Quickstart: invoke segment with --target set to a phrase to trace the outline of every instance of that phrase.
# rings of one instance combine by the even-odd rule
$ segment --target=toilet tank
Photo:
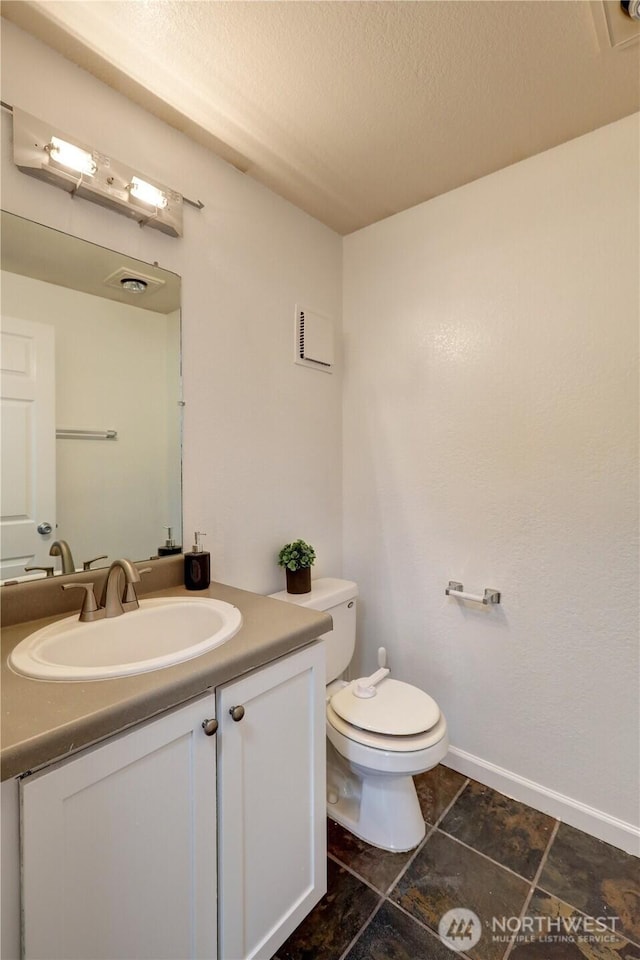
[[[356,582],[332,578],[320,578],[311,582],[311,592],[304,594],[291,594],[284,591],[271,595],[273,598],[300,605],[316,610],[329,613],[333,619],[333,629],[319,638],[325,640],[326,658],[326,682],[330,683],[341,675],[347,668],[354,654],[356,633],[356,599],[358,595],[358,588]]]

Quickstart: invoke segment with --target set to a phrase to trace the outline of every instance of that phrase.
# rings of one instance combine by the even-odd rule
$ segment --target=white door
[[[2,457],[0,499],[0,579],[8,579],[25,575],[24,566],[54,565],[48,555],[50,544],[55,537],[56,514],[55,425],[55,377],[54,328],[47,324],[8,317],[1,317],[0,390]]]
[[[23,958],[32,960],[216,960],[216,737],[204,734],[202,721],[214,717],[215,697],[210,694],[21,781],[23,874],[22,878]]]
[[[218,721],[219,897],[220,957],[224,960],[269,960],[326,891],[325,730],[325,663],[323,643],[316,643],[217,690],[217,713]],[[241,707],[234,714],[241,719],[233,720],[229,710]]]

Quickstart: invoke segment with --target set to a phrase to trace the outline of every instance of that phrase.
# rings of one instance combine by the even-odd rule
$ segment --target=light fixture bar
[[[182,237],[183,196],[179,193],[157,182],[153,184],[138,171],[109,156],[103,155],[94,148],[26,113],[15,106],[13,112],[14,140],[14,161],[22,172],[67,191],[73,196],[88,200],[127,216],[143,226],[148,226],[174,237]]]

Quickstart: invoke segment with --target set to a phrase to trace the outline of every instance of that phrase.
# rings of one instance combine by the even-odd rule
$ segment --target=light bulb
[[[138,278],[124,278],[120,280],[121,285],[126,291],[134,293],[144,293],[147,288],[147,282]]]
[[[140,201],[160,209],[167,208],[168,200],[165,194],[160,190],[151,184],[133,175],[131,184],[129,188],[130,194]]]
[[[57,137],[52,136],[48,149],[51,158],[58,163],[74,171],[91,176],[95,175],[97,168],[97,164],[90,153],[72,144]]]
[[[632,19],[640,22],[640,0],[621,0],[621,6],[624,12]]]

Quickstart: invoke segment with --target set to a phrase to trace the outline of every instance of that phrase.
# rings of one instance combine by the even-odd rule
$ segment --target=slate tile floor
[[[640,860],[440,765],[415,780],[428,835],[416,851],[394,854],[369,846],[328,820],[328,893],[276,954],[275,960],[614,960],[640,960]],[[438,937],[438,923],[445,912],[463,906],[479,916],[483,932],[475,945],[459,940],[462,950],[452,950]],[[507,919],[521,930],[490,930],[493,917]],[[586,918],[604,918],[599,926]]]

